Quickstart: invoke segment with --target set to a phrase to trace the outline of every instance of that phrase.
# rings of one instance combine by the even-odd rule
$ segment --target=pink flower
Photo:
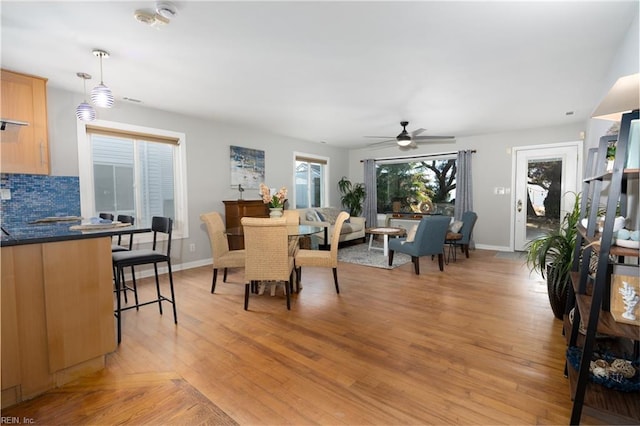
[[[269,205],[270,208],[282,208],[287,196],[287,191],[286,187],[281,187],[276,193],[272,195],[270,188],[263,183],[261,183],[259,187],[261,197],[264,203]]]

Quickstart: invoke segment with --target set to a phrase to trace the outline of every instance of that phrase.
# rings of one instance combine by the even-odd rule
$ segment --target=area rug
[[[368,250],[368,243],[348,246],[338,249],[338,260],[344,262],[386,269],[392,269],[405,264],[411,261],[411,256],[401,253],[394,253],[393,266],[388,266],[388,258],[384,256],[382,249],[382,242],[374,241],[373,247],[379,248],[381,250]]]

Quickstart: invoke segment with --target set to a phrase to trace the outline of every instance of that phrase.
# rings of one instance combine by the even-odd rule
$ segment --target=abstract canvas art
[[[235,146],[230,146],[231,182],[232,188],[238,188],[238,185],[242,185],[243,188],[256,189],[260,186],[258,185],[265,180],[265,152],[261,150],[252,149]]]

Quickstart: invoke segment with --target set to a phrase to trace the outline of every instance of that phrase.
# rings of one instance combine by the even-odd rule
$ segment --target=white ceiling
[[[152,27],[137,22],[133,16],[135,9],[155,10],[154,1],[17,2],[1,0],[1,67],[48,78],[49,86],[82,93],[82,83],[76,72],[91,73],[88,89],[99,83],[99,60],[90,53],[96,48],[107,50],[112,56],[104,61],[104,81],[113,91],[118,104],[126,97],[141,100],[144,106],[255,128],[290,137],[352,148],[376,142],[365,135],[397,135],[401,120],[411,121],[407,129],[426,128],[424,135],[469,135],[586,121],[603,94],[601,85],[612,59],[638,10],[638,1],[502,2],[363,2],[260,2],[174,1],[178,12],[169,25]]]

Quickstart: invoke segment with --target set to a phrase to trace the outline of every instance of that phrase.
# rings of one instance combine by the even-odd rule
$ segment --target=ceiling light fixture
[[[411,136],[405,131],[407,130],[403,130],[403,132],[397,136],[397,144],[402,147],[405,147],[410,145],[412,141],[411,140]]]
[[[86,101],[86,80],[91,79],[91,75],[86,73],[78,72],[77,75],[78,77],[83,79],[85,100],[81,103],[80,103],[76,109],[76,115],[79,120],[84,121],[94,121],[96,118],[96,112],[94,108]]]
[[[103,77],[102,60],[109,57],[109,53],[103,50],[95,49],[92,53],[96,56],[100,58],[100,84],[92,89],[91,94],[91,98],[93,103],[97,106],[103,108],[111,108],[114,102],[114,98],[111,90],[105,85],[103,81]]]

